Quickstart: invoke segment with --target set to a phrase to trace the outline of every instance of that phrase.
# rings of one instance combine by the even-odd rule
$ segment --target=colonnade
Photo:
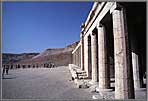
[[[73,57],[72,56],[73,64],[74,64],[80,67],[81,67],[81,46],[80,46],[74,51],[76,52],[72,53],[72,55]]]
[[[106,30],[107,21],[103,20],[106,18],[102,18],[102,20],[98,21],[96,25],[92,31],[91,27],[90,26],[91,31],[86,31],[85,25],[84,27],[83,25],[82,30],[80,35],[81,51],[81,57],[77,57],[74,63],[77,64],[77,61],[78,63],[80,58],[81,58],[81,69],[86,71],[88,79],[89,78],[91,78],[92,82],[94,83],[98,82],[98,88],[101,90],[109,89],[110,87],[110,65],[111,60],[107,60],[110,58],[108,54],[108,49],[107,40],[111,40],[109,39],[108,39],[107,35],[112,34],[113,38],[112,37],[113,43],[113,59],[112,59],[114,63],[111,64],[115,69],[114,73],[115,81],[115,99],[124,99],[135,98],[135,89],[141,87],[139,72],[139,63],[138,56],[134,53],[130,51],[129,43],[130,45],[128,34],[127,25],[126,10],[123,6],[118,3],[115,2],[109,10],[109,13],[106,14],[111,17],[112,27],[111,29],[112,33],[107,30],[109,29]],[[73,55],[79,54],[75,52],[74,52]]]
[[[129,45],[126,27],[126,23],[125,18],[124,8],[115,8],[115,9],[111,11],[113,25],[114,47],[114,59],[115,77],[115,98],[134,98],[134,94],[133,77],[132,68],[130,62],[130,57],[129,48],[128,43]],[[109,67],[107,59],[107,48],[106,41],[107,39],[106,34],[110,34],[106,32],[105,33],[105,28],[101,22],[101,20],[96,27],[97,30],[94,34],[93,30],[91,34],[90,33],[91,39],[91,62],[92,66],[91,67],[92,71],[91,72],[91,76],[92,82],[98,82],[99,80],[99,89],[109,89],[110,87],[110,82]],[[88,49],[89,49],[89,44],[88,39],[85,39],[86,43],[84,43],[84,46],[88,48],[84,48],[85,53],[86,57],[84,55],[85,60],[84,61],[86,65],[85,66],[86,71],[90,72],[88,68],[90,68],[89,65],[89,58],[88,60],[89,53]],[[98,34],[98,38],[97,36]],[[98,49],[97,47],[98,45]]]

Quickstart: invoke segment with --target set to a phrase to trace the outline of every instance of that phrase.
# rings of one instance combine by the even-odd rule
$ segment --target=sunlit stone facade
[[[135,99],[135,90],[139,88],[143,87],[143,76],[146,71],[146,3],[138,2],[123,2],[125,3],[119,2],[95,2],[84,24],[82,24],[82,29],[80,35],[80,41],[76,48],[72,51],[73,57],[73,63],[86,72],[88,79],[91,79],[93,83],[98,82],[98,89],[110,89],[110,79],[113,78],[115,79],[115,99]],[[140,10],[142,12],[136,12]]]

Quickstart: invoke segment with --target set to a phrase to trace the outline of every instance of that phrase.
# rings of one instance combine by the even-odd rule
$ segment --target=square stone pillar
[[[75,60],[74,53],[72,55],[73,59],[72,57],[72,64],[75,64]]]
[[[88,64],[89,66],[88,57],[88,39],[85,39],[84,42],[85,43],[84,46],[85,50],[84,51],[84,70],[86,71],[87,77],[89,76],[88,73]]]
[[[79,50],[77,48],[76,52],[77,56],[77,66],[79,66]]]
[[[107,50],[106,43],[106,37],[105,33],[106,35],[105,31],[105,27],[104,29],[103,25],[99,24],[97,27],[98,31],[98,52],[99,56],[98,54],[99,58],[99,89],[108,89],[110,86],[110,77],[109,73],[110,75],[109,71],[110,73],[109,69],[110,69],[107,63],[107,52],[106,48]]]
[[[81,43],[81,69],[84,70],[84,35],[83,34],[85,33],[81,32],[80,38],[82,39],[80,39]]]
[[[74,64],[76,64],[76,58],[75,53],[73,53],[74,57]]]
[[[74,64],[74,53],[72,53],[72,64]]]
[[[84,57],[84,68],[86,72],[88,78],[91,78],[90,69],[91,68],[90,65],[90,51],[89,46],[90,48],[90,41],[88,36],[84,41],[85,41],[84,48],[85,48],[84,53],[85,54]]]
[[[97,74],[97,66],[98,68],[97,64],[98,60],[97,59],[97,43],[96,39],[97,41],[97,37],[96,33],[92,33],[91,38],[91,48],[92,52],[91,50],[92,60],[92,82],[94,82],[94,83],[98,81]]]
[[[132,64],[131,66],[130,55],[131,55],[129,51],[128,40],[127,28],[126,21],[125,9],[120,5],[116,3],[115,3],[112,10],[111,9],[113,20],[113,24],[114,42],[114,47],[115,69],[115,99],[133,99],[135,98],[134,94],[133,77]]]
[[[77,51],[78,57],[78,65],[80,68],[80,58],[79,49],[79,47]]]
[[[78,48],[80,48],[79,51],[79,65],[81,69],[81,46]]]
[[[77,65],[77,56],[75,51],[75,65]]]
[[[134,85],[135,90],[136,89],[141,88],[140,82],[139,69],[138,55],[136,53],[132,52],[132,59],[133,71]]]
[[[78,51],[76,51],[76,64],[78,67]]]

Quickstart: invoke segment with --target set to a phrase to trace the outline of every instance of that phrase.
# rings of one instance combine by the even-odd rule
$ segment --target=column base
[[[94,85],[98,84],[98,82],[92,81],[93,80],[89,81],[89,84]]]
[[[103,89],[98,87],[100,86],[96,87],[96,92],[100,94],[104,99],[110,99],[108,100],[112,99],[116,99],[114,97],[114,93],[113,89]]]
[[[146,88],[135,88],[135,91],[146,91]]]
[[[112,92],[114,90],[112,89],[104,89],[97,87],[96,88],[96,92]]]
[[[95,100],[101,99],[105,99],[105,98],[98,94],[94,95],[92,95],[92,99]]]

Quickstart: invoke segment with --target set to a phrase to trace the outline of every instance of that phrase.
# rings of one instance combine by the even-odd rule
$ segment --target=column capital
[[[97,34],[93,32],[92,33],[93,36]]]
[[[97,29],[100,28],[104,27],[104,25],[103,24],[99,22],[97,25]]]
[[[91,39],[91,35],[88,35],[87,41],[90,41]]]
[[[100,27],[104,26],[100,23],[98,23],[97,28]]]
[[[83,36],[84,35],[84,31],[83,29],[80,33],[80,36]]]
[[[115,2],[111,8],[110,10],[110,14],[115,10],[120,10],[124,7],[123,6],[116,2]]]

